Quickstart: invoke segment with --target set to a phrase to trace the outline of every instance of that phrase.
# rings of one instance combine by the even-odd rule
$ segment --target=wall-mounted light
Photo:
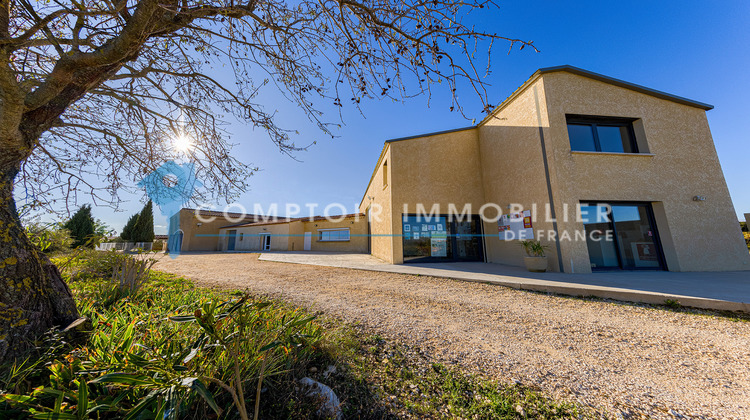
[[[202,224],[203,223],[199,222],[197,224],[198,227],[202,226]]]
[[[697,195],[692,198],[694,202],[695,201],[705,201],[706,199],[706,197],[705,196]]]

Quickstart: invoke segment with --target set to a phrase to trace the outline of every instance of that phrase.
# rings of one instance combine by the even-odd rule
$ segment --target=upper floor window
[[[383,164],[382,169],[383,174],[382,172],[383,185],[384,187],[388,185],[388,164],[386,160]]]
[[[567,125],[571,150],[576,151],[606,152],[617,153],[639,153],[633,127],[633,119],[609,117],[599,117],[567,115]]]

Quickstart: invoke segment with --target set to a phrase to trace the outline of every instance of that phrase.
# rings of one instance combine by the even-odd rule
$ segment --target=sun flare
[[[173,147],[176,151],[181,152],[186,152],[191,149],[193,145],[192,141],[188,135],[184,134],[179,134],[174,138],[173,143]]]

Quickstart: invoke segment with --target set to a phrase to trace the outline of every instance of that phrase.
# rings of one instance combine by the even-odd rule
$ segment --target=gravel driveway
[[[750,323],[715,317],[673,312],[637,306],[544,295],[489,285],[434,278],[314,266],[258,261],[256,254],[186,254],[174,259],[162,258],[154,268],[184,276],[203,286],[246,289],[256,294],[278,297],[342,318],[348,322],[359,322],[381,335],[421,349],[437,361],[458,364],[472,371],[507,381],[516,380],[539,387],[549,395],[578,402],[611,413],[612,417],[638,418],[642,414],[660,418],[750,418]]]

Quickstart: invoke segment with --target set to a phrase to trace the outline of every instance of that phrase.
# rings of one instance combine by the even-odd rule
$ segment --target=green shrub
[[[40,348],[40,353],[6,370],[0,381],[0,412],[8,413],[13,418],[88,418],[93,415],[102,418],[204,418],[222,413],[228,418],[252,416],[258,403],[270,413],[283,413],[283,400],[294,392],[291,377],[315,352],[323,330],[305,311],[291,310],[274,302],[254,299],[244,295],[234,297],[193,288],[188,282],[156,273],[137,298],[119,300],[109,308],[99,309],[101,282],[82,280],[74,284],[81,314],[93,321],[94,328],[85,345],[72,349],[58,333],[52,333]]]
[[[119,265],[115,264],[113,270],[109,283],[105,282],[101,287],[100,292],[102,296],[100,298],[101,305],[106,308],[123,298],[138,298],[142,287],[150,275],[150,270],[156,260],[142,256],[130,256],[119,260]]]
[[[165,241],[161,240],[155,240],[153,243],[152,247],[152,251],[157,252],[164,250],[165,246]]]
[[[10,366],[0,366],[0,419],[50,418],[223,419],[259,417],[280,419],[316,417],[320,402],[308,399],[294,381],[307,375],[325,382],[341,397],[346,418],[469,418],[496,419],[519,418],[585,418],[574,405],[549,400],[537,392],[521,386],[503,384],[431,363],[424,355],[402,345],[392,345],[382,338],[341,326],[339,319],[316,319],[306,311],[277,301],[195,287],[189,281],[153,271],[137,291],[102,304],[110,295],[110,270],[136,265],[134,256],[83,250],[62,273],[89,273],[71,284],[81,315],[90,319],[89,334],[73,334],[52,330],[35,342],[38,352]],[[332,365],[340,368],[329,374],[311,368]],[[99,279],[91,273],[104,273]]]
[[[674,309],[678,309],[682,308],[682,304],[677,300],[669,299],[665,299],[664,302],[664,306]]]
[[[96,231],[95,222],[92,216],[90,205],[82,205],[79,209],[63,226],[66,229],[70,231],[70,234],[73,239],[73,247],[75,248],[83,246],[93,249],[94,245],[91,240],[95,235]]]
[[[545,257],[545,252],[550,246],[542,245],[540,241],[536,240],[523,240],[518,243],[523,247],[523,248],[527,255],[531,257]]]
[[[26,225],[26,233],[30,240],[43,252],[48,254],[67,251],[71,248],[73,241],[68,230],[63,228],[60,224],[49,224],[45,225],[37,222],[33,222]]]
[[[124,261],[132,258],[132,256],[114,250],[108,251],[99,251],[82,249],[74,255],[57,258],[52,260],[62,269],[64,269],[66,277],[71,281],[98,279],[109,279],[117,268],[121,267]]]

